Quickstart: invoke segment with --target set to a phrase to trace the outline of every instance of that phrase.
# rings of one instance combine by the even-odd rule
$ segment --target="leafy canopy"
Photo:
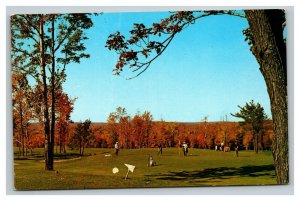
[[[264,120],[267,120],[268,118],[264,111],[264,108],[258,103],[254,103],[253,99],[251,102],[245,104],[245,106],[241,107],[242,106],[238,106],[240,109],[240,111],[234,114],[230,114],[233,116],[240,118],[244,120],[244,123],[249,124],[251,125],[253,130],[257,133],[262,129]]]
[[[243,13],[237,11],[225,10],[213,10],[209,11],[185,11],[171,12],[170,16],[162,20],[158,23],[153,23],[151,27],[147,27],[143,24],[135,23],[133,28],[130,32],[131,36],[128,40],[119,32],[112,34],[110,34],[106,42],[106,47],[110,50],[114,50],[119,56],[118,61],[113,71],[115,75],[120,75],[123,70],[126,66],[132,70],[132,72],[136,72],[137,74],[129,79],[136,77],[143,73],[157,57],[161,55],[172,41],[176,34],[180,32],[196,22],[199,19],[213,15],[230,15],[242,17],[245,17]]]
[[[49,72],[51,73],[50,65],[52,64],[51,58],[55,57],[56,67],[56,71],[55,73],[56,77],[61,77],[61,81],[64,81],[65,77],[65,69],[66,65],[72,62],[79,63],[82,58],[88,58],[91,56],[85,53],[86,48],[84,45],[84,41],[88,39],[84,34],[84,30],[91,28],[93,24],[89,14],[49,14],[41,15],[35,14],[27,15],[20,14],[11,16],[11,44],[12,70],[18,72],[30,75],[38,82],[41,80],[41,74],[39,69],[40,65],[40,59],[42,55],[40,51],[40,41],[44,40],[44,55],[45,63]],[[44,30],[42,31],[40,26],[40,20],[43,20],[43,24]]]

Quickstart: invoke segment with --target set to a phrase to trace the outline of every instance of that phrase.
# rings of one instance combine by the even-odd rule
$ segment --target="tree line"
[[[214,149],[222,143],[233,150],[236,145],[241,149],[258,151],[259,150],[271,150],[273,133],[271,120],[263,120],[262,127],[258,130],[253,130],[251,123],[241,122],[230,122],[226,121],[212,122],[208,122],[206,117],[202,122],[187,123],[179,122],[154,121],[150,112],[146,111],[142,113],[138,112],[133,116],[128,115],[125,108],[118,107],[115,112],[110,113],[105,123],[92,123],[89,119],[82,122],[70,122],[60,130],[60,120],[56,123],[58,128],[55,134],[55,149],[57,153],[67,153],[66,147],[78,150],[80,155],[84,155],[84,148],[113,148],[114,144],[118,141],[121,149],[157,148],[160,144],[164,147],[180,147],[183,142],[186,142],[191,148]],[[42,131],[42,125],[38,123],[33,123],[28,126],[27,137],[24,144],[30,144],[31,149],[45,146]],[[19,147],[21,152],[22,144],[19,139],[21,135],[15,135],[15,146]]]

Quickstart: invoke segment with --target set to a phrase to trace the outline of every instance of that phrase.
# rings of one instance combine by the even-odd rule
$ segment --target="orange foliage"
[[[188,146],[192,148],[204,148],[213,149],[221,144],[226,139],[227,145],[232,151],[234,146],[238,141],[240,149],[253,149],[253,136],[250,130],[247,129],[240,126],[238,122],[208,122],[205,129],[204,122],[186,123],[179,122],[151,121],[146,121],[143,115],[137,114],[131,119],[129,118],[125,121],[113,124],[115,131],[118,135],[118,140],[121,145],[121,148],[125,148],[125,133],[128,133],[128,148],[157,147],[160,143],[164,147],[177,147],[184,142],[188,143]],[[111,132],[112,126],[110,123],[92,123],[91,128],[94,137],[88,147],[101,148],[112,148],[113,144]],[[29,130],[32,147],[42,147],[44,138],[41,124],[31,124]],[[262,143],[265,149],[270,149],[272,141],[272,137],[273,133],[272,128],[272,121],[265,121]],[[77,123],[73,123],[69,125],[69,133],[73,133]],[[145,135],[148,128],[149,136]],[[66,140],[66,144],[68,144],[69,136]]]

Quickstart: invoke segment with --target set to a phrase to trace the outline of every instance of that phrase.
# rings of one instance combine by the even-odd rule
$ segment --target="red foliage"
[[[107,123],[92,123],[91,128],[93,135],[93,140],[89,145],[89,147],[100,148],[112,148],[114,144],[111,133],[113,127],[118,134],[118,140],[121,148],[128,148],[157,147],[161,144],[165,147],[177,147],[184,142],[188,143],[188,147],[213,149],[216,145],[220,146],[220,144],[226,140],[226,146],[231,147],[235,145],[235,143],[239,141],[239,136],[241,136],[239,147],[242,149],[253,149],[253,136],[251,131],[240,126],[238,122],[207,122],[206,129],[205,131],[205,122],[186,123],[176,122],[154,121],[150,120],[152,115],[144,113],[143,115],[137,114],[132,119],[128,117],[115,124]],[[30,124],[29,128],[31,148],[42,147],[44,140],[42,124]],[[270,149],[272,141],[272,136],[273,134],[271,121],[265,121],[264,130],[262,141],[264,149]],[[70,134],[74,133],[77,123],[69,124],[69,132]],[[68,144],[70,139],[68,136],[64,144]],[[147,131],[149,135],[145,135]],[[125,146],[127,141],[127,147]]]

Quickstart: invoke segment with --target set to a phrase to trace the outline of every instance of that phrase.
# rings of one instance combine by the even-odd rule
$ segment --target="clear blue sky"
[[[244,39],[242,32],[248,25],[246,20],[238,17],[228,16],[213,16],[202,19],[179,34],[175,38],[168,48],[149,68],[145,73],[135,79],[127,80],[121,76],[115,76],[111,73],[119,57],[116,53],[105,48],[105,43],[109,34],[119,31],[127,34],[132,28],[133,23],[142,23],[150,25],[170,14],[165,12],[158,12],[150,13],[145,12],[141,13],[106,13],[92,18],[95,26],[86,32],[89,40],[85,42],[87,48],[87,52],[91,54],[91,58],[83,60],[80,64],[70,64],[67,68],[67,80],[63,86],[65,91],[72,97],[78,97],[71,118],[74,122],[89,118],[94,122],[105,122],[110,112],[114,111],[118,106],[125,107],[130,115],[134,115],[138,111],[150,111],[155,120],[163,119],[167,121],[190,122],[200,121],[204,116],[208,116],[208,121],[220,121],[226,114],[231,122],[239,120],[229,114],[238,111],[238,105],[242,105],[251,100],[258,102],[265,108],[266,113],[270,118],[270,104],[264,80],[259,70],[259,66]],[[133,73],[126,76],[131,77]]]

